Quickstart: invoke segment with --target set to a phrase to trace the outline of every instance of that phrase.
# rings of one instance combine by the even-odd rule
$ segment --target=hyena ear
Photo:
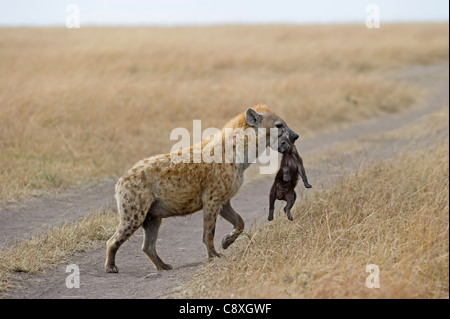
[[[258,127],[260,126],[263,119],[263,115],[257,112],[253,109],[252,108],[248,108],[245,115],[246,121],[250,126],[254,127]]]

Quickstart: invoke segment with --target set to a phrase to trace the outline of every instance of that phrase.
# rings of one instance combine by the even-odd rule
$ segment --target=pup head
[[[288,153],[289,153],[291,149],[291,145],[290,138],[288,138],[284,136],[281,136],[283,137],[279,139],[278,148],[278,152],[283,153],[281,154]]]

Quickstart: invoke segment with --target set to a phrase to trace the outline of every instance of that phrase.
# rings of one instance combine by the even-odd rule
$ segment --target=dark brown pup
[[[280,168],[277,173],[273,184],[270,191],[269,215],[268,218],[269,221],[273,220],[274,204],[276,199],[279,200],[285,200],[287,203],[284,209],[288,219],[292,221],[293,219],[290,213],[290,211],[295,202],[296,198],[295,188],[298,182],[298,176],[300,175],[306,188],[312,188],[308,181],[303,164],[303,161],[298,152],[293,142],[292,142],[287,138],[281,142],[278,150],[283,154]]]

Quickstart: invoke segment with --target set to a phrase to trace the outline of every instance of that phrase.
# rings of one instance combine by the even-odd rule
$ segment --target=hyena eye
[[[281,129],[283,126],[283,124],[279,123],[275,125],[277,127],[275,128]]]

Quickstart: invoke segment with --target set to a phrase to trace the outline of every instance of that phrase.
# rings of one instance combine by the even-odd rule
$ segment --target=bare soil
[[[172,291],[187,280],[207,262],[205,249],[202,240],[202,213],[197,213],[189,216],[165,219],[161,227],[157,245],[158,253],[164,261],[174,266],[174,270],[157,272],[141,249],[143,234],[139,231],[123,244],[117,255],[116,262],[121,272],[117,274],[106,274],[104,270],[105,248],[77,254],[69,258],[65,263],[57,265],[52,269],[38,275],[22,274],[19,282],[0,296],[4,298],[162,298],[169,297]],[[424,101],[404,113],[383,115],[375,119],[339,130],[320,134],[298,142],[299,151],[305,161],[307,173],[314,190],[330,184],[343,168],[352,170],[361,163],[361,152],[354,152],[315,167],[314,169],[308,168],[308,157],[316,153],[325,153],[332,148],[350,143],[360,143],[371,135],[386,132],[412,124],[425,115],[439,111],[448,106],[449,98],[448,63],[425,66],[413,66],[392,74],[392,78],[401,81],[407,81],[420,88],[430,89],[430,93]],[[83,216],[102,207],[113,205],[114,180],[87,188],[76,190],[57,196],[45,196],[18,203],[11,203],[0,208],[0,241],[4,247],[46,230],[50,226],[56,226]],[[266,176],[247,182],[241,189],[231,203],[245,220],[246,230],[253,225],[260,225],[267,222],[269,191],[273,176]],[[391,157],[402,151],[411,150],[411,144],[386,139],[376,143],[364,146],[364,160],[371,163]],[[65,284],[68,274],[65,270],[68,264],[77,264],[80,269],[80,289],[68,289]],[[232,226],[224,220],[219,218],[216,231],[216,248],[220,247],[220,242],[223,236],[232,230]],[[448,133],[448,126],[445,132],[438,132],[416,147],[425,147],[437,141],[436,137]],[[299,186],[298,193],[304,195],[311,191]],[[281,213],[274,218],[286,218]],[[280,212],[279,202],[276,211]]]

